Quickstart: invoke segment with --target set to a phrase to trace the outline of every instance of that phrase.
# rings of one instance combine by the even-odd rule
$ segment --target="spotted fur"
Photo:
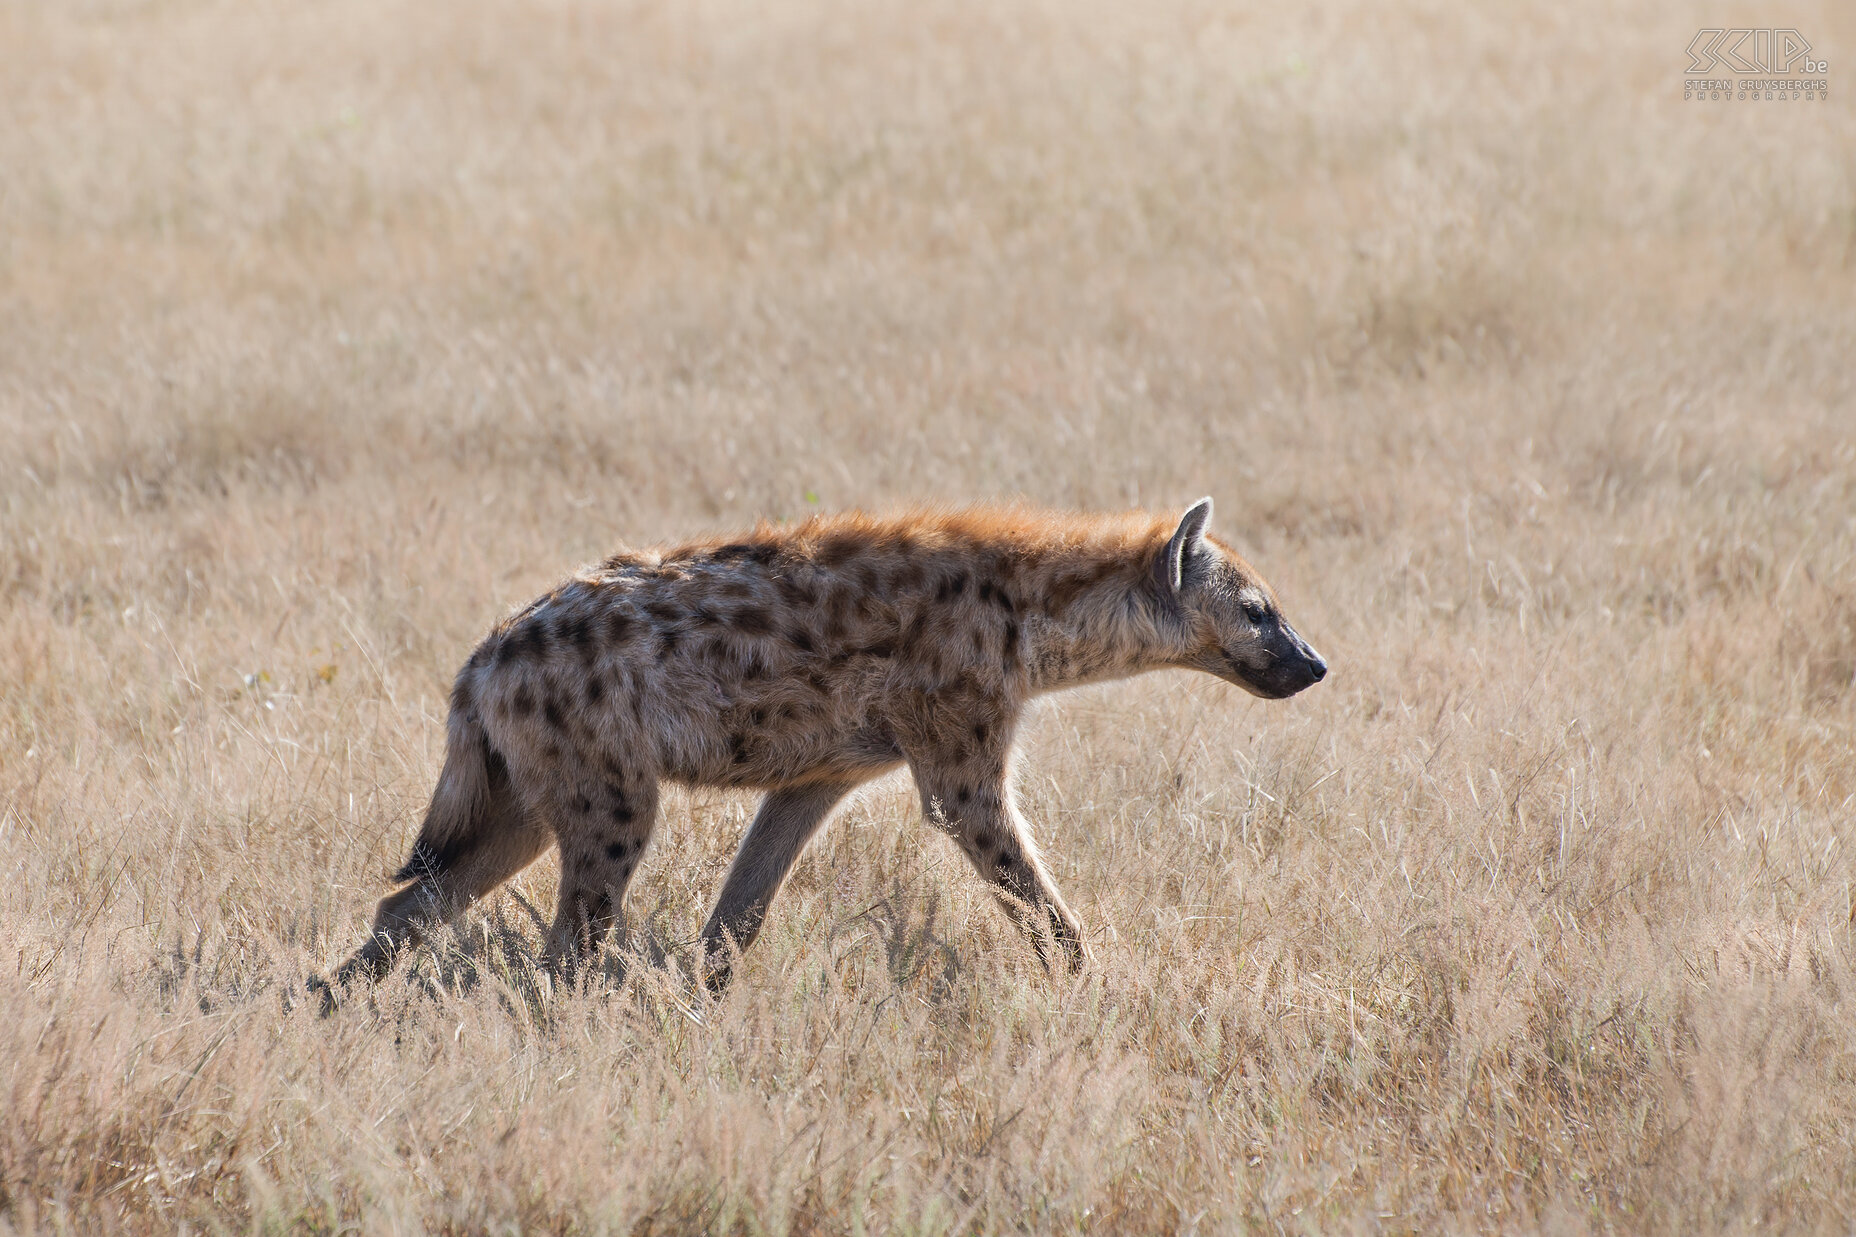
[[[1053,942],[1073,966],[1087,956],[1080,924],[1058,894],[1014,803],[1009,769],[1023,708],[1041,693],[1166,667],[1200,668],[1269,698],[1290,695],[1323,677],[1327,666],[1288,626],[1267,583],[1225,544],[1207,536],[1209,498],[1175,521],[1138,513],[1101,517],[1017,509],[922,510],[886,519],[850,513],[604,560],[499,624],[467,661],[453,687],[446,761],[412,856],[394,877],[410,884],[381,902],[369,941],[336,972],[337,983],[384,974],[402,947],[507,879],[553,844],[561,851],[560,901],[546,956],[558,968],[593,949],[619,916],[621,899],[652,838],[662,781],[765,791],[703,935],[713,983],[726,981],[729,945],[749,946],[791,864],[837,803],[861,782],[908,764],[930,821],[955,839],[1044,955]]]

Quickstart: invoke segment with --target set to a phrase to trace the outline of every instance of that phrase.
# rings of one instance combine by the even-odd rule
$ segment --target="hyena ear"
[[[1169,595],[1178,593],[1184,584],[1186,562],[1202,547],[1204,534],[1213,510],[1212,498],[1206,496],[1188,508],[1154,566],[1155,575],[1163,591]]]

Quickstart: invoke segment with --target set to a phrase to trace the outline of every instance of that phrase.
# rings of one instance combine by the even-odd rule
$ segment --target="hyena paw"
[[[326,1019],[336,1011],[338,1003],[336,991],[329,981],[318,975],[313,974],[308,977],[305,986],[310,995],[317,1000],[319,1016]]]

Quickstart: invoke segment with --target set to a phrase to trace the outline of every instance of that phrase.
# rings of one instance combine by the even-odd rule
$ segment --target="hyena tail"
[[[377,980],[390,970],[398,954],[526,866],[548,846],[552,833],[528,818],[507,764],[493,744],[468,699],[454,701],[450,717],[446,758],[418,839],[407,862],[392,877],[404,887],[380,901],[367,941],[326,980],[311,976],[309,988],[320,993],[324,1015],[335,1009],[337,992],[356,980]]]
[[[492,745],[480,719],[472,709],[454,707],[449,719],[446,757],[420,832],[407,861],[392,877],[395,882],[435,881],[480,848],[501,840],[492,835],[519,824],[520,811],[504,757]]]

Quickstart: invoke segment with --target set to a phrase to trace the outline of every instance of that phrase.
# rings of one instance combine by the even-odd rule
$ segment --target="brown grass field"
[[[577,0],[11,0],[0,19],[0,1233],[1852,1232],[1856,1201],[1856,7],[1747,5],[1729,20],[1799,28],[1830,63],[1830,100],[1683,102],[1684,49],[1716,9],[1687,3],[1253,3],[582,3]],[[1169,673],[1047,700],[1029,730],[1020,790],[1059,883],[1090,930],[1097,962],[1075,981],[1047,976],[899,777],[869,787],[802,860],[734,988],[715,1004],[692,994],[683,968],[752,801],[716,791],[673,795],[604,977],[552,992],[530,970],[555,878],[550,858],[328,1022],[298,1000],[305,977],[355,945],[433,785],[450,675],[497,617],[608,550],[844,507],[1009,497],[1084,508],[1179,508],[1202,493],[1335,672],[1298,699],[1267,705],[1208,678]]]

